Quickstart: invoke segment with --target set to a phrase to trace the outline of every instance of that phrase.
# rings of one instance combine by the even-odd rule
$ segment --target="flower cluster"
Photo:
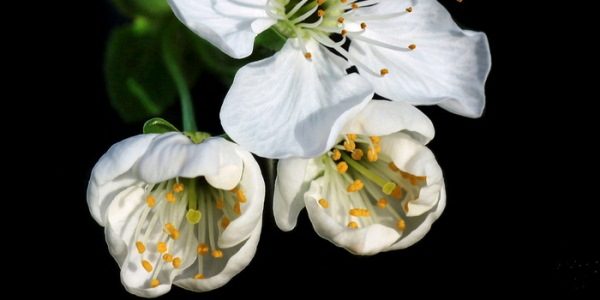
[[[426,144],[434,138],[434,124],[414,105],[437,105],[451,112],[468,117],[480,117],[485,105],[484,86],[490,67],[489,47],[484,33],[459,29],[442,5],[433,0],[168,0],[171,8],[180,21],[198,35],[235,59],[251,55],[256,36],[266,30],[272,30],[285,40],[283,47],[271,57],[247,64],[238,71],[221,109],[221,123],[231,141],[218,137],[195,139],[193,133],[174,132],[139,135],[115,144],[94,167],[88,189],[88,203],[93,218],[105,228],[109,250],[121,267],[122,283],[130,293],[145,297],[155,297],[166,293],[172,284],[194,291],[207,291],[224,285],[250,262],[256,250],[261,229],[265,184],[259,168],[251,153],[268,158],[279,159],[273,202],[276,225],[285,232],[294,229],[299,212],[305,208],[317,234],[354,254],[369,255],[408,247],[422,239],[445,208],[446,192],[441,168]]]

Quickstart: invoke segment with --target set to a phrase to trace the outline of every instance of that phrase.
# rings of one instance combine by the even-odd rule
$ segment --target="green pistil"
[[[353,159],[348,155],[344,152],[342,152],[342,159],[351,167],[362,175],[376,184],[381,187],[384,194],[389,195],[393,192],[397,185],[393,182],[385,179],[378,175],[373,172]]]

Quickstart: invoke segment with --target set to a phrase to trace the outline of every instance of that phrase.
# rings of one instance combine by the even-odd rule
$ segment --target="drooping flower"
[[[251,151],[261,156],[278,158],[297,156],[310,157],[316,155],[313,149],[300,148],[298,144],[324,145],[325,140],[315,141],[309,133],[332,127],[333,121],[350,109],[359,109],[373,92],[395,101],[402,101],[417,105],[438,105],[452,112],[469,117],[480,117],[485,104],[484,85],[490,66],[490,54],[486,36],[482,33],[459,29],[444,7],[435,0],[208,0],[168,0],[177,17],[193,31],[233,57],[245,57],[251,53],[254,40],[257,34],[271,27],[288,40],[283,48],[272,57],[246,65],[238,73],[221,109],[221,121],[226,132],[236,141]],[[359,73],[348,73],[347,68],[356,66]]]
[[[442,172],[432,152],[424,145],[433,138],[434,130],[428,118],[414,107],[405,103],[374,100],[342,129],[336,132],[339,137],[338,141],[321,155],[310,159],[294,158],[279,160],[273,207],[277,226],[287,232],[295,227],[298,214],[305,207],[315,230],[320,236],[356,254],[369,255],[384,251],[406,248],[421,239],[429,230],[432,224],[441,214],[445,206],[446,197]]]
[[[265,188],[260,170],[252,155],[238,146],[221,138],[209,138],[198,144],[193,144],[185,135],[178,133],[147,134],[131,137],[113,145],[94,167],[88,188],[88,204],[92,215],[97,222],[104,227],[109,250],[121,268],[121,281],[128,291],[141,297],[156,297],[169,291],[172,284],[194,291],[206,291],[221,287],[248,265],[255,253],[260,234]]]

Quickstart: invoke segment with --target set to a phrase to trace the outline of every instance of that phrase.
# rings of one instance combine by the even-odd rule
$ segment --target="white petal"
[[[136,175],[146,183],[156,183],[177,177],[193,178],[200,176],[205,176],[208,182],[216,188],[225,189],[232,189],[240,180],[243,167],[242,161],[232,143],[228,142],[221,138],[210,138],[199,144],[194,144],[186,137],[179,133],[167,133],[158,137],[153,141],[148,150],[139,160],[136,166]]]
[[[265,194],[265,185],[259,165],[251,154],[235,144],[238,153],[243,161],[243,173],[240,184],[243,191],[247,198],[246,203],[241,204],[242,214],[228,225],[219,238],[218,245],[221,248],[229,248],[235,246],[247,239],[257,225],[262,219]]]
[[[258,19],[269,19],[264,8],[268,0],[174,0],[169,0],[170,6],[179,20],[194,32],[227,54],[235,58],[241,58],[249,56],[252,52],[255,37],[259,33],[269,27],[261,26],[252,26],[253,22]]]
[[[350,48],[350,53],[364,64],[375,70],[386,68],[391,72],[385,76],[376,76],[358,68],[362,75],[374,85],[377,94],[396,101],[404,101],[417,105],[427,105],[438,104],[451,112],[469,117],[479,117],[482,113],[485,104],[484,85],[491,66],[491,58],[487,39],[484,33],[460,30],[444,7],[436,1],[427,0],[423,1],[381,1],[376,5],[359,9],[353,19],[359,22],[362,16],[402,12],[407,6],[413,6],[413,12],[396,18],[377,20],[367,20],[368,26],[362,36],[406,48],[411,44],[417,45],[415,51],[404,51],[379,47],[357,38],[353,39]]]
[[[364,255],[371,255],[385,250],[400,238],[400,234],[395,230],[389,227],[379,224],[374,224],[358,229],[352,229],[341,223],[340,219],[341,215],[335,218],[327,214],[323,208],[318,204],[318,200],[322,198],[330,198],[330,205],[336,203],[336,201],[343,201],[348,199],[332,199],[332,196],[325,197],[323,193],[326,186],[324,176],[311,183],[310,189],[305,195],[305,203],[309,217],[315,230],[320,236],[349,251],[355,254]],[[342,209],[339,214],[345,214],[348,212]],[[335,209],[333,206],[326,209]]]
[[[418,199],[409,202],[408,206],[409,208],[407,215],[410,217],[417,216],[426,213],[438,203],[440,193],[444,185],[442,171],[433,154],[429,149],[411,138],[411,137],[403,133],[397,133],[381,139],[381,144],[382,152],[389,156],[397,167],[402,170],[417,176],[427,176],[426,185],[420,191]]]
[[[292,158],[281,160],[278,163],[273,202],[273,212],[276,224],[282,231],[291,231],[296,225],[298,215],[304,207],[304,194],[309,188],[312,181],[323,168],[315,159],[307,159]]]
[[[212,290],[220,287],[226,284],[232,278],[244,269],[250,262],[255,254],[261,231],[262,221],[259,222],[248,239],[227,262],[225,268],[217,275],[201,280],[192,279],[189,275],[193,273],[184,274],[188,277],[181,276],[175,281],[175,285],[193,291],[202,292]]]
[[[415,138],[424,144],[428,143],[434,136],[435,131],[432,123],[427,116],[415,107],[404,102],[393,102],[382,100],[373,100],[343,129],[342,134],[353,133],[374,136],[383,136],[402,131],[409,132]]]
[[[294,41],[288,41],[282,50],[272,57],[249,64],[239,70],[227,95],[221,110],[221,120],[223,127],[232,139],[250,151],[260,156],[272,158],[285,158],[294,156],[305,157],[312,157],[322,153],[335,142],[337,135],[332,133],[337,131],[369,101],[373,94],[371,86],[356,74],[345,75],[346,62],[314,42],[307,44],[308,51],[312,53],[312,61],[305,59],[301,51],[294,46]]]
[[[404,236],[397,242],[385,251],[388,251],[402,249],[406,248],[414,244],[423,238],[430,229],[432,224],[437,220],[445,208],[446,202],[446,194],[445,187],[442,185],[437,204],[433,210],[426,214],[413,218],[409,218],[406,220],[407,228],[416,228],[409,232],[405,232]]]
[[[127,173],[134,164],[144,153],[152,141],[158,135],[152,134],[146,134],[131,137],[115,144],[104,154],[93,168],[87,191],[87,201],[92,216],[100,225],[105,226],[105,212],[108,206],[116,194],[120,192],[123,188],[133,185],[137,180]]]

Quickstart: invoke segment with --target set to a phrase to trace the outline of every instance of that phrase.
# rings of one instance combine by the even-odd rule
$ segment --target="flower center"
[[[387,12],[383,14],[356,14],[360,9],[370,7],[379,4],[377,0],[269,0],[266,9],[268,15],[277,20],[274,28],[281,34],[289,38],[297,38],[306,59],[311,61],[312,53],[308,51],[305,45],[306,40],[312,39],[324,46],[334,50],[343,57],[366,72],[383,77],[391,72],[384,66],[367,66],[356,59],[344,47],[347,41],[358,40],[379,47],[402,51],[410,51],[416,49],[416,44],[400,45],[393,44],[388,41],[382,41],[367,37],[365,33],[368,27],[367,21],[392,19],[413,12],[413,7],[408,7],[398,12]]]
[[[230,191],[221,190],[213,187],[202,177],[196,178],[176,178],[156,184],[146,184],[144,196],[146,204],[141,213],[134,235],[136,249],[141,257],[141,265],[150,275],[149,286],[154,287],[160,285],[160,277],[165,275],[160,272],[165,268],[179,269],[183,264],[191,265],[194,261],[185,262],[184,259],[197,260],[198,270],[194,278],[199,279],[204,279],[206,275],[204,271],[205,264],[222,264],[214,261],[224,258],[224,252],[217,247],[219,235],[230,223],[242,214],[243,206],[247,199],[240,185]],[[195,250],[195,256],[190,252]],[[194,240],[199,241],[195,246]]]
[[[336,203],[336,207],[340,208],[348,213],[338,220],[353,229],[375,223],[392,223],[397,230],[402,231],[406,228],[405,219],[409,209],[409,203],[419,198],[420,189],[427,184],[427,178],[423,176],[417,176],[399,169],[390,158],[381,152],[380,137],[376,136],[367,137],[362,135],[348,134],[343,141],[322,157],[325,167],[325,174],[331,181],[333,187],[342,185],[346,189],[340,193],[347,196],[341,203]],[[318,202],[323,209],[328,209],[332,205],[328,199],[321,198]]]

